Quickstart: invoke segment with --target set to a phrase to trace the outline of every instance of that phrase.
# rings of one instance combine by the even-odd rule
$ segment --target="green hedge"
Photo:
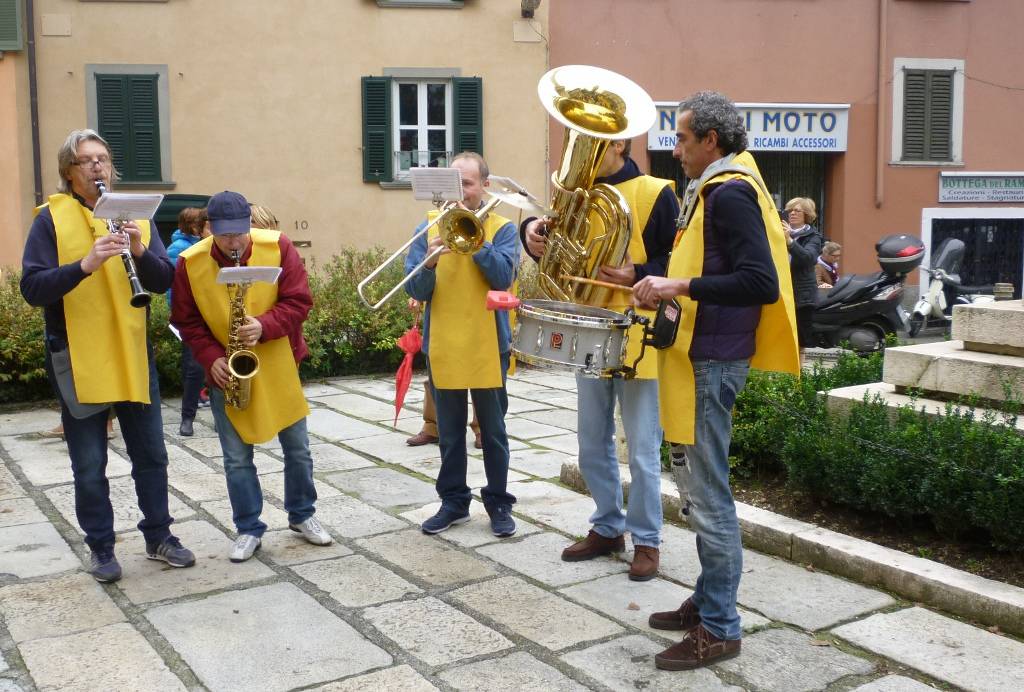
[[[404,354],[395,345],[395,340],[411,326],[413,319],[406,306],[406,294],[397,295],[379,311],[369,311],[358,297],[355,286],[388,255],[382,249],[369,251],[346,250],[321,266],[308,266],[314,306],[303,329],[311,354],[302,364],[301,374],[305,378],[384,372],[395,369]],[[53,398],[44,368],[42,311],[28,306],[20,294],[18,271],[4,271],[0,289],[0,404]],[[169,310],[164,296],[155,296],[151,306],[149,328],[163,395],[169,396],[180,393],[180,343],[167,327]],[[399,261],[387,270],[374,286],[393,287],[404,272]]]
[[[828,411],[821,390],[881,380],[881,355],[865,359],[845,355],[833,369],[816,368],[801,379],[753,371],[743,392],[737,400],[731,461],[734,473],[745,475],[785,472],[788,484],[822,498],[856,508],[879,512],[898,519],[928,517],[939,531],[956,537],[983,530],[993,546],[1003,550],[1024,551],[1024,437],[1012,428],[1020,402],[1009,402],[1004,413],[977,419],[968,402],[947,405],[946,416],[928,416],[908,405],[894,414],[878,397],[854,404],[846,417]]]

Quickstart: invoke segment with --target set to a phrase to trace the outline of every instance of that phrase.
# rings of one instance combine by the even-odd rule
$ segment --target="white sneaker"
[[[243,562],[251,558],[261,545],[261,538],[252,535],[240,534],[234,543],[229,557],[230,561],[238,563]]]
[[[325,546],[332,543],[333,539],[316,518],[312,516],[306,520],[299,524],[289,524],[290,529],[301,534],[307,542],[316,545]]]

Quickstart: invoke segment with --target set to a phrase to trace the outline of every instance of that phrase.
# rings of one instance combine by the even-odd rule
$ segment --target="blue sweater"
[[[167,254],[173,266],[177,267],[179,255],[184,251],[202,239],[198,236],[188,235],[184,233],[179,229],[175,229],[171,237],[172,242],[167,248]],[[169,307],[171,304],[171,290],[167,290],[166,297]]]

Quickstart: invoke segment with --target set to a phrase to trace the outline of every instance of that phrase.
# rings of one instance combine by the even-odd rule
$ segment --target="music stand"
[[[444,201],[460,201],[464,198],[460,170],[456,168],[442,168],[418,167],[409,169],[415,199],[430,201],[436,206],[440,206]]]
[[[100,196],[93,210],[93,218],[109,219],[120,221],[132,219],[152,219],[164,196],[158,193],[144,194],[106,192]]]
[[[266,266],[241,266],[237,267],[224,267],[219,270],[216,279],[217,284],[235,284],[252,283],[258,281],[264,281],[272,284],[276,282],[282,270],[280,267]]]

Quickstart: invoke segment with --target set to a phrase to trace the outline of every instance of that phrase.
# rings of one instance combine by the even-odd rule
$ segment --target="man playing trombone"
[[[426,234],[421,234],[429,221],[419,226],[405,263],[407,294],[425,304],[423,351],[427,358],[430,384],[436,407],[442,464],[435,486],[442,503],[438,512],[422,524],[423,533],[435,534],[469,520],[470,490],[466,483],[467,457],[466,447],[467,389],[474,403],[480,425],[487,485],[480,491],[495,536],[512,536],[517,528],[510,512],[515,499],[507,490],[509,450],[504,420],[508,405],[505,382],[511,351],[508,312],[486,310],[486,294],[491,289],[504,290],[513,284],[519,259],[519,243],[513,223],[491,212],[479,222],[483,231],[482,245],[472,254],[452,253],[445,245],[445,235],[439,232],[444,223],[433,223]],[[482,205],[490,171],[481,155],[466,151],[456,156],[451,166],[460,170],[464,197],[459,207],[475,213]],[[409,274],[428,257],[423,270]],[[432,211],[427,220],[433,220],[437,213]]]
[[[76,516],[91,552],[90,574],[99,582],[115,582],[123,575],[114,553],[114,520],[106,474],[108,414],[111,406],[118,417],[143,518],[138,525],[145,538],[147,557],[178,567],[191,567],[196,559],[168,529],[173,520],[168,511],[167,465],[157,374],[147,334],[148,308],[133,307],[126,262],[111,259],[130,252],[142,289],[161,294],[170,287],[174,271],[158,233],[145,220],[124,222],[119,233],[111,233],[105,221],[93,217],[92,211],[100,197],[99,183],[108,189],[117,175],[108,144],[95,130],[72,130],[58,153],[60,190],[38,209],[24,249],[21,292],[30,305],[44,307],[46,368],[61,405],[62,424],[73,471]]]

